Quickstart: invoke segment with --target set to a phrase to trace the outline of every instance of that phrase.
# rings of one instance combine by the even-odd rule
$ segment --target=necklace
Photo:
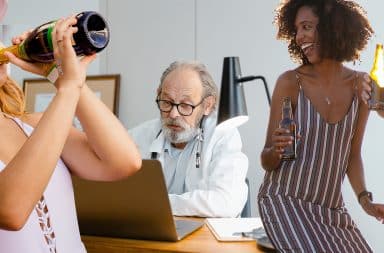
[[[325,100],[328,106],[329,104],[330,106],[331,102],[328,96],[325,96]]]
[[[325,101],[328,106],[331,105],[331,101],[329,97],[329,96],[326,95],[325,88],[322,83],[320,86],[320,87],[322,91],[321,93],[323,94]]]

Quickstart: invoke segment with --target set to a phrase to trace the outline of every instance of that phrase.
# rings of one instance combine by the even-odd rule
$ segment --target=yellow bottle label
[[[371,110],[384,110],[384,58],[383,45],[381,44],[377,44],[374,59],[374,63],[372,68],[370,72],[370,76],[372,80],[371,87],[372,88],[371,93],[370,99],[368,101],[368,108]]]
[[[370,75],[373,81],[375,81],[376,85],[377,85],[381,88],[383,88],[384,86],[384,61],[383,63],[384,57],[383,50],[383,46],[382,44],[378,44],[376,48],[375,56],[374,60],[374,64],[370,72]]]

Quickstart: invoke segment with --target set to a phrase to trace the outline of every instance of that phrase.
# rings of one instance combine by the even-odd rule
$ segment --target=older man
[[[236,128],[216,130],[216,120],[217,88],[205,66],[196,62],[174,62],[164,71],[157,91],[156,102],[160,111],[160,118],[146,122],[129,131],[139,147],[143,158],[158,159],[162,164],[172,210],[174,215],[183,216],[224,217],[235,217],[239,215],[247,199],[247,186],[245,182],[248,166],[248,158],[241,152],[242,144],[239,133]]]

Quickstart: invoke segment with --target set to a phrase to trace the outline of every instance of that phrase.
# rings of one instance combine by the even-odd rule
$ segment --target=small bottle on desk
[[[294,137],[292,143],[284,148],[284,151],[282,155],[282,160],[294,160],[296,157],[296,144],[297,140],[296,129],[296,124],[293,118],[291,99],[290,97],[286,97],[283,99],[282,112],[282,119],[279,124],[280,128],[283,128],[289,130],[289,133],[285,133],[284,135],[290,136]]]

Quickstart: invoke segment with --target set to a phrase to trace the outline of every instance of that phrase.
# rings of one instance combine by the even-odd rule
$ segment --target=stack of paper
[[[207,218],[206,223],[209,228],[212,232],[218,241],[248,241],[255,240],[255,238],[251,236],[246,236],[253,233],[255,229],[263,228],[262,221],[258,216],[253,218]]]

